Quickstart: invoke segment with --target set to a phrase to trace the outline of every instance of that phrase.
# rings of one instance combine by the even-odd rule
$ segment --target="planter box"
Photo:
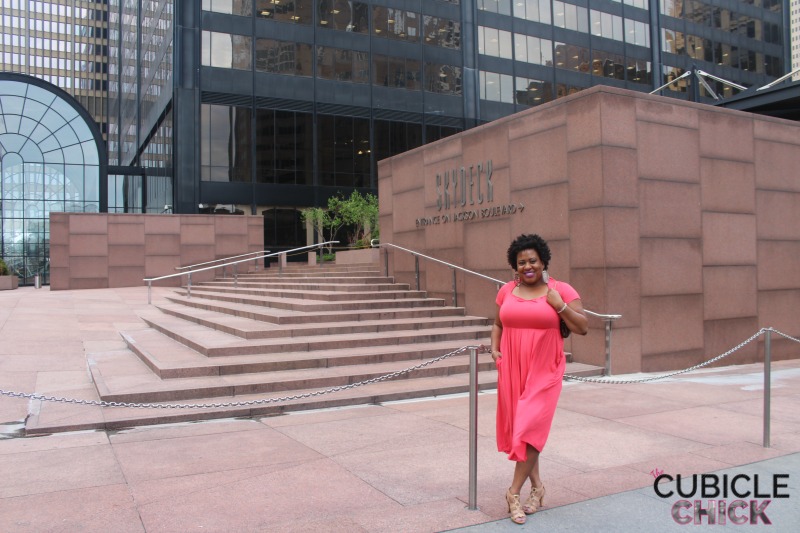
[[[376,264],[380,261],[380,248],[366,248],[364,249],[347,250],[341,251],[336,251],[335,263],[338,265],[361,264],[365,263]]]
[[[18,276],[14,275],[9,275],[5,276],[0,276],[0,290],[10,290],[17,289],[19,281]]]

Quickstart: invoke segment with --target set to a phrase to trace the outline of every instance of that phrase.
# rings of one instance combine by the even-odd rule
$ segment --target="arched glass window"
[[[0,220],[0,254],[11,270],[19,275],[23,284],[32,284],[34,275],[39,274],[43,283],[49,283],[49,212],[100,212],[100,179],[105,170],[106,155],[101,150],[104,145],[96,125],[86,111],[69,95],[56,87],[35,78],[14,74],[0,74]]]

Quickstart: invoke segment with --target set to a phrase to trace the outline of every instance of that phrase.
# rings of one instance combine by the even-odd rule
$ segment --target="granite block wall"
[[[679,369],[705,361],[737,345],[768,325],[795,337],[800,336],[800,219],[800,123],[603,86],[599,86],[516,114],[378,163],[381,239],[507,281],[514,275],[504,256],[509,243],[520,233],[540,233],[552,249],[551,276],[572,283],[581,294],[586,309],[623,316],[613,324],[612,373]],[[459,274],[456,281],[458,302],[472,314],[494,317],[496,284]],[[604,322],[590,319],[591,334],[566,341],[578,362],[604,364]],[[422,288],[452,303],[452,273],[447,267],[421,261]],[[414,282],[414,261],[400,252],[389,252],[390,271],[401,281]],[[763,357],[763,336],[722,361],[721,365],[757,361]],[[773,334],[773,358],[800,356],[797,344]]]
[[[51,239],[51,290],[121,287],[145,285],[144,279],[176,273],[175,267],[184,266],[245,253],[263,250],[263,217],[254,216],[104,214],[66,213],[50,213]],[[152,283],[161,286],[178,286],[186,283],[186,278],[176,277]],[[193,282],[213,279],[214,270],[193,274]]]

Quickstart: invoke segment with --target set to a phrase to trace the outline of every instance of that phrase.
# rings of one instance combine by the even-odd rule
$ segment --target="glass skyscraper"
[[[148,0],[109,0],[102,2],[58,2],[2,0],[4,67],[42,77],[57,74],[28,68],[37,51],[58,47],[56,66],[69,58],[72,71],[91,73],[92,94],[73,92],[99,121],[109,146],[108,210],[158,213],[241,212],[265,216],[265,243],[270,249],[306,244],[306,230],[299,217],[300,208],[324,204],[330,195],[357,190],[376,192],[378,160],[601,83],[648,93],[675,79],[659,93],[671,97],[713,102],[711,91],[723,98],[738,91],[720,79],[749,87],[766,84],[791,70],[789,0]],[[710,74],[707,88],[682,75],[694,68]],[[72,45],[53,44],[53,29],[70,35]],[[47,79],[69,91],[67,70]],[[72,5],[71,24],[59,10],[61,5]],[[76,9],[89,10],[79,22]]]

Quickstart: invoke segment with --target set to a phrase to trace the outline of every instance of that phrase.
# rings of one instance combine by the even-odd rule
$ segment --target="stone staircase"
[[[192,285],[191,294],[183,287],[139,314],[149,328],[120,332],[129,350],[90,355],[89,366],[100,399],[111,402],[140,403],[164,402],[208,405],[201,409],[153,409],[107,408],[100,430],[147,424],[238,416],[252,416],[461,393],[469,390],[469,357],[466,351],[396,378],[320,395],[319,390],[346,386],[401,371],[469,345],[489,344],[490,319],[466,315],[463,308],[448,307],[442,299],[431,298],[381,274],[378,265],[288,266],[281,273],[275,269]],[[479,389],[496,388],[496,372],[489,354],[479,354]],[[602,371],[598,367],[569,363],[568,374],[597,375]],[[53,432],[57,427],[37,427],[35,432]],[[250,404],[230,406],[213,405],[234,402]]]

